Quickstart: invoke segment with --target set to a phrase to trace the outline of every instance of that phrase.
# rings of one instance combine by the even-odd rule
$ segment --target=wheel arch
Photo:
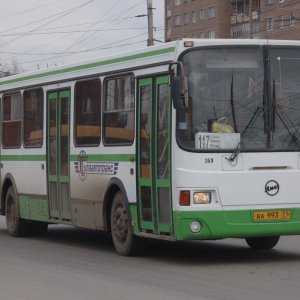
[[[121,192],[124,198],[127,205],[128,213],[131,223],[131,218],[129,206],[129,203],[126,190],[121,180],[117,178],[112,178],[109,182],[109,183],[105,192],[104,200],[103,205],[103,222],[104,230],[109,231],[110,231],[110,218],[112,203],[113,199],[117,192]]]
[[[19,202],[17,190],[15,182],[13,177],[12,174],[8,173],[5,177],[3,183],[1,193],[1,215],[5,215],[5,205],[6,197],[9,187],[12,186],[14,190],[14,192],[16,199],[17,204],[18,206]],[[19,209],[16,211],[19,212]]]

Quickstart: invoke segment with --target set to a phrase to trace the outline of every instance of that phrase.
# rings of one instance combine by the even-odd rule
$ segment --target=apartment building
[[[261,9],[260,18],[261,19],[260,26],[260,38],[281,39],[300,39],[300,0],[261,0],[260,9]]]
[[[165,14],[166,16],[165,21],[166,41],[174,40],[186,37],[205,38],[215,38],[219,37],[230,38],[230,18],[227,17],[231,15],[232,7],[230,1],[210,0],[165,0]]]
[[[165,40],[168,41],[189,37],[198,38],[261,38],[284,39],[300,39],[300,0],[165,0]]]

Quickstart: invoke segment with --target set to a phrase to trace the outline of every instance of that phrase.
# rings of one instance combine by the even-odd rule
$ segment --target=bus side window
[[[84,81],[76,83],[75,90],[75,142],[76,146],[96,146],[100,144],[101,132],[101,83],[99,79],[94,79],[92,80]]]
[[[20,93],[14,93],[16,94],[6,95],[3,98],[3,118],[2,123],[3,133],[2,137],[3,141],[3,148],[15,148],[21,146],[21,110],[22,112],[21,106],[22,98]]]
[[[24,103],[24,147],[41,147],[43,143],[43,91],[40,87],[39,89],[25,91],[23,95]]]
[[[127,145],[133,143],[134,135],[134,125],[135,121],[134,116],[134,93],[135,89],[134,86],[135,82],[133,74],[109,79],[105,80],[104,89],[105,94],[104,103],[104,145]]]

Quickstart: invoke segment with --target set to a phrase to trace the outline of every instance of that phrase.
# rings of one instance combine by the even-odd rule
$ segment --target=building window
[[[216,7],[214,6],[210,6],[212,7],[208,7],[208,18],[211,19],[216,17]]]
[[[204,33],[200,33],[199,38],[203,38],[202,39],[205,37]]]
[[[95,146],[100,144],[101,128],[101,83],[99,79],[77,82],[75,86],[75,123],[74,127],[75,135],[75,142],[76,146]]]
[[[273,0],[265,0],[266,5],[270,5],[273,4]]]
[[[43,91],[40,87],[40,89],[36,89],[27,91],[25,91],[23,95],[24,103],[24,147],[41,147],[43,143],[43,102]]]
[[[259,21],[253,21],[252,26],[252,33],[255,34],[259,33]]]
[[[214,30],[210,30],[209,32],[208,30],[208,38],[210,39],[214,39],[215,37],[215,31]]]
[[[176,15],[174,19],[174,26],[180,26],[181,20],[180,19],[180,15]]]
[[[171,10],[171,0],[167,0],[167,5],[166,3],[167,9],[167,10]]]
[[[196,12],[194,11],[193,10],[191,14],[192,18],[192,23],[196,23]]]
[[[180,5],[181,4],[181,0],[175,0],[175,5]]]
[[[105,97],[104,102],[104,145],[132,144],[134,137],[134,125],[135,121],[134,117],[135,95],[135,80],[133,75],[128,75],[106,80],[104,86]]]
[[[284,16],[280,15],[282,16],[279,16],[279,26],[280,28],[284,28]]]
[[[295,18],[293,14],[291,13],[289,16],[289,22],[290,26],[295,26]]]
[[[185,25],[188,24],[188,18],[189,20],[188,15],[189,17],[188,13],[184,13],[184,23]]]
[[[284,0],[279,0],[279,3],[284,3]]]
[[[7,95],[3,97],[3,122],[2,126],[3,132],[2,137],[3,135],[3,148],[8,148],[21,147],[21,110],[22,112],[21,103],[21,93],[16,93],[18,94]]]
[[[266,18],[265,21],[265,25],[266,31],[269,31],[273,30],[273,18]]]
[[[199,12],[199,20],[202,21],[205,19],[204,9],[201,9]]]

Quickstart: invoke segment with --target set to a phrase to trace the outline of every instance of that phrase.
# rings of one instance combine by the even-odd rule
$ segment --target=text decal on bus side
[[[118,170],[118,166],[119,164],[115,162],[91,162],[87,161],[88,157],[83,149],[79,154],[78,157],[78,161],[74,162],[75,171],[79,174],[81,180],[85,180],[87,174],[110,175],[116,175]]]

